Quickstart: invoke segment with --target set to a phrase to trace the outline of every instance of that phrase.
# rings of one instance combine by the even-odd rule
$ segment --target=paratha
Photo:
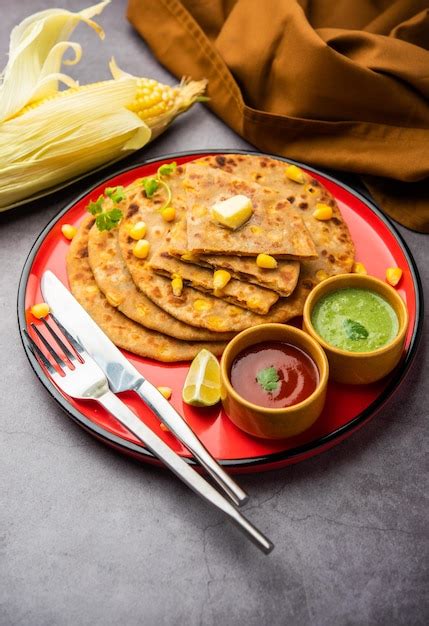
[[[234,278],[260,286],[275,292],[284,297],[291,295],[297,284],[300,266],[298,261],[279,260],[276,269],[266,270],[258,267],[254,257],[218,255],[209,256],[205,255],[189,256],[187,249],[186,221],[182,218],[171,230],[159,250],[159,254],[168,254],[185,261],[200,265],[204,267],[221,268],[228,270]]]
[[[232,154],[205,157],[194,162],[195,165],[200,164],[206,167],[218,168],[231,174],[236,174],[248,180],[252,180],[277,191],[286,197],[295,209],[299,211],[306,226],[310,232],[316,245],[318,256],[316,260],[302,262],[298,286],[304,284],[310,289],[322,279],[332,275],[351,272],[354,261],[355,249],[350,233],[335,199],[323,185],[312,176],[303,172],[305,179],[303,184],[296,183],[286,178],[285,173],[288,163],[264,156]],[[333,207],[333,217],[325,222],[317,219],[312,215],[318,201]]]
[[[176,275],[180,276],[185,284],[193,287],[199,291],[213,295],[238,306],[263,315],[267,313],[273,304],[279,299],[279,294],[241,280],[231,279],[220,291],[216,292],[213,285],[214,275],[214,270],[194,264],[182,262],[168,253],[169,242],[179,224],[176,224],[166,236],[164,242],[152,256],[150,262],[150,266],[157,273],[171,278]]]
[[[88,214],[84,219],[70,246],[67,257],[67,272],[71,290],[76,298],[94,320],[117,346],[141,356],[167,362],[173,362],[193,359],[201,349],[206,348],[216,355],[220,355],[225,347],[224,343],[215,342],[211,343],[197,342],[193,343],[177,340],[157,332],[151,331],[132,321],[110,304],[99,289],[95,280],[88,261],[88,242],[89,232],[95,219]]]
[[[311,236],[299,214],[284,197],[272,189],[225,172],[216,168],[202,167],[197,163],[189,163],[186,168],[185,181],[187,204],[187,247],[189,252],[195,254],[224,254],[238,256],[256,256],[262,252],[278,257],[299,260],[317,258],[317,253]],[[213,204],[238,195],[244,195],[252,201],[253,213],[248,221],[235,231],[214,222],[210,210]]]

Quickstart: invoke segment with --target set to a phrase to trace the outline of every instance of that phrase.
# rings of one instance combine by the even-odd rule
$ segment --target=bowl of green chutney
[[[320,343],[325,351],[329,362],[331,378],[337,382],[353,384],[367,384],[381,379],[394,369],[402,357],[408,324],[408,312],[404,302],[396,290],[386,283],[372,276],[359,274],[341,274],[327,279],[317,285],[309,295],[304,306],[303,320],[303,329]]]

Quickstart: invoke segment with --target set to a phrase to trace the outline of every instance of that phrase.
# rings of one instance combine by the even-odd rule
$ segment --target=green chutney
[[[353,352],[368,352],[376,350],[385,345],[395,338],[398,333],[399,325],[397,316],[393,308],[382,296],[370,290],[358,288],[345,288],[325,295],[315,304],[311,317],[312,324],[319,335],[329,344],[340,349]]]

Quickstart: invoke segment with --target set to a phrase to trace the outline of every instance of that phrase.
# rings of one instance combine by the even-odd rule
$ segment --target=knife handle
[[[180,457],[132,411],[112,392],[108,392],[97,398],[97,401],[131,432],[158,458],[163,461],[168,468],[189,487],[206,501],[218,508],[230,518],[246,535],[257,547],[267,554],[274,548],[273,544],[236,509],[232,504]]]
[[[162,395],[155,386],[145,379],[141,385],[134,389],[136,392],[146,404],[193,455],[206,470],[214,480],[232,500],[236,504],[239,506],[247,502],[249,496],[246,493],[218,463],[212,456],[182,417],[166,399]]]

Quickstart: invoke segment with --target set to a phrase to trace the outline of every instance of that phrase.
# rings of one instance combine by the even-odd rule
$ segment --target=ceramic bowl
[[[303,317],[303,329],[322,346],[328,358],[331,378],[338,382],[352,384],[367,384],[381,379],[394,369],[400,360],[403,353],[408,323],[408,312],[404,302],[396,290],[386,283],[372,276],[357,274],[345,274],[331,277],[317,285],[310,293],[305,303]],[[399,327],[397,336],[390,342],[378,349],[370,352],[352,352],[340,349],[329,344],[317,333],[311,322],[312,311],[316,303],[325,295],[344,288],[358,288],[367,289],[377,293],[390,303],[398,317]]]
[[[221,360],[221,398],[226,413],[237,427],[254,436],[269,439],[278,439],[294,436],[308,429],[318,418],[324,406],[328,379],[329,368],[327,358],[319,344],[310,335],[295,327],[283,324],[264,324],[246,330],[240,333],[227,345]],[[232,364],[236,356],[245,349],[252,345],[271,340],[289,343],[305,351],[314,360],[319,372],[319,382],[314,392],[300,403],[284,408],[267,408],[252,403],[241,397],[232,386],[230,379],[230,375]]]

